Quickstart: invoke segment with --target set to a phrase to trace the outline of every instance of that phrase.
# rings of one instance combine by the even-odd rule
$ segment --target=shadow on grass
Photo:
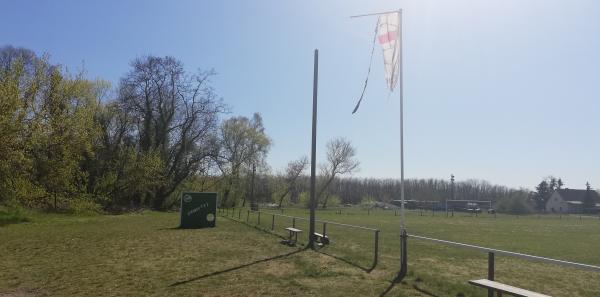
[[[424,294],[425,295],[433,297],[438,297],[438,295],[436,295],[424,289],[420,288],[419,288],[415,283],[412,287],[416,290]]]
[[[346,263],[359,269],[364,271],[365,272],[370,273],[374,268],[374,266],[369,268],[364,267],[347,259],[342,258],[338,256],[333,255],[325,252],[321,250],[316,250],[318,253],[331,257],[335,259]]]
[[[370,273],[376,267],[376,263],[370,267],[364,267],[347,259],[342,258],[325,252],[321,250],[314,250],[317,252],[335,259],[346,263],[359,269],[365,272]],[[258,227],[258,226],[246,223],[246,222],[225,216],[221,216],[235,222],[241,223],[249,227],[251,227],[259,231],[272,235],[276,236],[283,239],[282,244],[288,243],[288,238],[273,232],[270,230]],[[304,248],[308,249],[308,245]]]
[[[219,271],[217,271],[196,277],[181,281],[179,281],[169,285],[169,287],[173,287],[185,284],[191,282],[218,275],[225,273],[230,272],[244,268],[257,264],[266,262],[283,258],[299,253],[306,249],[299,249],[289,253],[283,254],[268,258],[255,261],[238,266]]]
[[[398,274],[390,281],[390,285],[378,296],[382,297],[384,296],[392,290],[395,286],[395,285],[399,283],[406,284],[406,281],[402,281],[404,277],[399,274]],[[419,289],[415,288],[416,289],[418,290]]]
[[[382,297],[386,296],[398,283],[406,284],[406,282],[404,281],[398,281],[398,276],[391,281],[389,285],[379,296]],[[424,289],[420,288],[415,284],[414,285],[413,283],[412,288],[427,296],[434,297],[440,297]]]
[[[156,229],[157,231],[170,230],[187,230],[182,228],[176,227],[163,227],[165,228],[160,228]]]

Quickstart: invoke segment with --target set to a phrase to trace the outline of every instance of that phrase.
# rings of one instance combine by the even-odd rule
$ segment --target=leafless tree
[[[137,139],[139,153],[158,153],[162,159],[166,183],[159,188],[152,200],[152,208],[162,208],[166,199],[182,181],[192,174],[198,172],[207,159],[215,153],[215,138],[219,114],[225,110],[225,106],[215,93],[209,82],[210,78],[214,75],[214,71],[201,72],[190,76],[186,73],[181,62],[171,57],[148,57],[135,59],[132,63],[132,70],[122,78],[119,88],[119,104],[122,109],[134,122],[133,134]]]
[[[321,173],[323,181],[316,198],[318,202],[320,198],[327,189],[336,176],[353,173],[359,168],[359,161],[355,159],[355,150],[351,143],[344,138],[338,138],[332,140],[327,143],[327,162],[321,166]],[[322,202],[322,208],[326,208],[327,204],[328,196],[325,196]]]
[[[279,200],[279,208],[281,208],[284,197],[289,193],[296,184],[298,178],[304,171],[307,167],[309,163],[308,158],[304,156],[296,160],[290,161],[287,166],[283,179],[285,183],[285,188],[284,192],[280,195]]]

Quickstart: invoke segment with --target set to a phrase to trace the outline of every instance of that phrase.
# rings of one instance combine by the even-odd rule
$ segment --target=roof
[[[582,202],[585,200],[587,190],[583,189],[559,189],[555,191],[561,196],[563,200],[571,202],[575,201]],[[600,201],[600,195],[599,193],[593,190],[589,190],[590,194],[591,194],[595,201]]]

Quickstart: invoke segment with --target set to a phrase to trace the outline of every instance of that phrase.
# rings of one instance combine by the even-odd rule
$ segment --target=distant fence
[[[285,236],[284,227],[293,227],[308,231],[309,218],[306,218],[261,211],[254,211],[243,208],[219,208],[219,215],[226,217],[231,218],[262,229],[283,237]],[[340,233],[334,231],[341,229],[339,228],[361,230],[373,235],[373,243],[372,241],[373,252],[372,261],[370,267],[360,267],[365,270],[369,271],[375,268],[378,262],[379,254],[379,238],[380,230],[373,228],[322,220],[315,220],[315,224],[320,224],[320,230],[316,226],[315,231],[320,232],[324,235]],[[346,245],[344,241],[352,242],[361,236],[346,237],[340,236],[329,236],[331,246],[333,250],[342,251],[344,255],[354,258],[362,258],[364,255],[364,251],[357,252],[353,252],[349,250],[342,250]]]
[[[600,214],[562,213],[545,213],[515,214],[494,211],[494,212],[481,211],[477,212],[465,210],[461,210],[449,208],[448,210],[442,209],[417,207],[415,208],[405,208],[406,214],[415,214],[419,216],[431,216],[460,217],[499,218],[512,218],[516,219],[525,218],[548,219],[568,219],[572,220],[577,219],[581,221],[600,220]],[[346,207],[327,208],[335,214],[342,215],[354,215],[361,214],[374,215],[387,214],[396,216],[400,215],[400,207],[380,208],[376,207],[368,208]],[[283,213],[284,209],[278,209]]]

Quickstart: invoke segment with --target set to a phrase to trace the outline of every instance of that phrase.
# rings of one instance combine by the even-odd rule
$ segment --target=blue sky
[[[312,87],[312,54],[316,47],[320,52],[318,155],[322,161],[326,141],[335,137],[346,137],[356,146],[362,169],[353,176],[399,177],[398,93],[388,94],[385,89],[381,53],[377,48],[370,83],[359,113],[350,115],[360,92],[367,69],[375,18],[349,19],[350,15],[403,8],[404,12],[405,171],[408,178],[448,178],[452,172],[460,180],[475,178],[510,186],[532,188],[542,177],[553,175],[562,177],[570,188],[583,188],[586,181],[600,189],[600,1],[571,0],[409,1],[130,1],[0,1],[0,44],[26,47],[51,56],[52,62],[63,64],[73,71],[84,67],[89,77],[106,79],[116,84],[133,58],[145,55],[171,55],[181,60],[189,70],[214,68],[219,74],[213,80],[216,90],[232,108],[232,114],[249,116],[260,111],[273,144],[268,160],[275,171],[283,168],[288,161],[310,153],[310,122]]]

